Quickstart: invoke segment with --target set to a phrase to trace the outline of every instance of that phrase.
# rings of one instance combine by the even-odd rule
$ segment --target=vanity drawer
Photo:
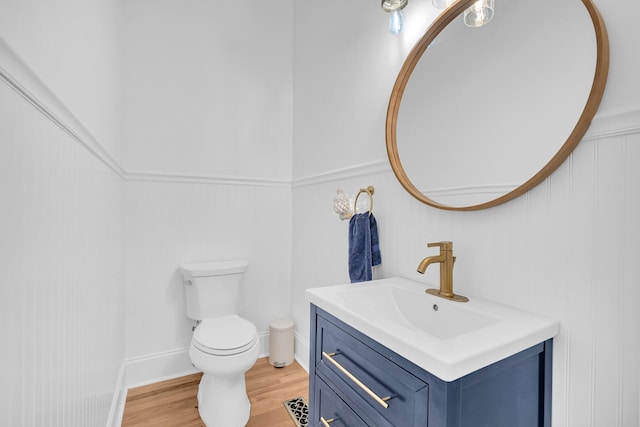
[[[311,420],[312,427],[326,427],[321,420],[321,418],[332,427],[366,427],[369,425],[363,421],[341,398],[337,396],[325,382],[319,378],[317,378],[314,385],[315,389],[316,403],[317,407],[311,412],[315,419]]]
[[[428,384],[410,373],[390,359],[379,353],[325,317],[317,316],[316,350],[314,354],[316,374],[326,380],[328,384],[333,384],[336,391],[348,405],[355,409],[363,418],[374,420],[376,426],[398,426],[407,427],[419,425],[419,420],[427,420],[428,404]]]

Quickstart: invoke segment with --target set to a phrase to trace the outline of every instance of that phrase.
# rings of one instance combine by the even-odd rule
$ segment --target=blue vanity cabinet
[[[548,340],[498,362],[451,382],[443,381],[375,341],[333,316],[312,304],[311,313],[310,394],[310,426],[324,427],[321,417],[332,427],[356,427],[365,426],[388,427],[551,427],[551,366],[552,340]]]

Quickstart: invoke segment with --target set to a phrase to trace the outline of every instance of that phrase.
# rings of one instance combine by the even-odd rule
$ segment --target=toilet
[[[241,295],[240,288],[242,276],[248,265],[248,261],[226,261],[181,265],[184,280],[187,314],[189,318],[200,321],[193,334],[189,351],[190,359],[194,366],[203,372],[198,391],[198,409],[203,422],[208,426],[242,427],[247,424],[250,414],[250,403],[247,395],[244,375],[256,362],[259,351],[259,342],[256,327],[249,321],[239,316]]]

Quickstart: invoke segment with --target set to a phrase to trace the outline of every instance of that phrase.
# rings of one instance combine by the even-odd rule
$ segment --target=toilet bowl
[[[207,426],[223,426],[236,427],[245,426],[250,416],[250,404],[246,393],[245,374],[256,362],[259,351],[259,342],[256,328],[252,323],[236,315],[232,315],[205,320],[195,329],[189,352],[193,365],[204,372],[198,390],[198,404],[200,416]]]
[[[224,261],[183,265],[181,269],[184,277],[186,300],[187,316],[200,322],[193,333],[189,350],[190,359],[194,366],[203,372],[198,389],[198,408],[202,421],[209,427],[217,426],[226,427],[244,427],[250,416],[250,403],[246,393],[245,374],[256,362],[259,352],[259,340],[255,325],[238,315],[241,304],[240,279],[248,265],[247,261]]]

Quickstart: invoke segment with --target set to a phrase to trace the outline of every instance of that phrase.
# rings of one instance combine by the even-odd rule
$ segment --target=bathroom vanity
[[[406,279],[394,278],[358,284],[309,289],[306,297],[311,303],[310,406],[310,426],[357,426],[502,427],[551,426],[551,385],[552,337],[558,333],[558,323],[553,320],[497,305],[479,302],[464,308],[456,307],[454,302],[440,300],[423,292],[425,286]],[[439,322],[456,322],[451,316],[467,318],[436,333],[429,328],[437,328]],[[433,312],[415,312],[423,307]],[[418,324],[421,319],[429,323]]]

